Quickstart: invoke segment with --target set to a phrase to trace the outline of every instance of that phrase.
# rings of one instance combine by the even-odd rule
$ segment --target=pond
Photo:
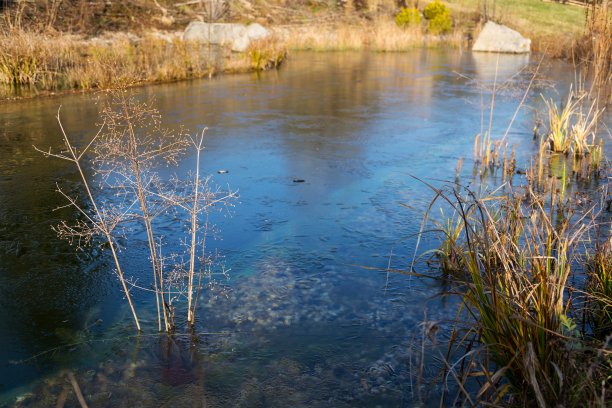
[[[0,364],[0,406],[54,406],[59,398],[67,398],[65,406],[79,406],[65,377],[69,369],[76,377],[90,406],[388,406],[411,406],[422,391],[415,377],[414,358],[420,352],[423,320],[439,321],[441,339],[455,318],[457,299],[438,296],[442,289],[440,282],[392,272],[410,268],[423,215],[434,193],[423,181],[439,186],[454,181],[458,159],[463,159],[462,180],[471,184],[474,136],[488,127],[491,90],[495,81],[497,90],[491,133],[501,138],[513,116],[536,64],[536,57],[475,54],[453,50],[416,50],[405,53],[294,53],[280,71],[144,87],[132,90],[141,99],[153,97],[166,125],[196,132],[208,127],[203,167],[218,185],[240,191],[235,207],[214,220],[220,235],[208,245],[223,255],[222,263],[230,273],[223,292],[203,292],[194,337],[180,325],[175,336],[158,335],[154,303],[149,296],[134,296],[142,316],[143,334],[138,337],[107,254],[93,249],[78,251],[57,237],[51,227],[74,216],[57,193],[55,184],[76,181],[76,171],[65,162],[45,158],[31,146],[61,148],[61,134],[55,117],[60,106],[63,126],[77,142],[89,139],[96,131],[101,94],[68,95],[0,104]],[[541,93],[560,99],[575,78],[572,67],[558,61],[544,61],[540,68],[545,80],[535,82],[508,135],[508,146],[515,146],[518,166],[525,166],[536,148],[532,139],[537,107],[543,106]],[[131,254],[127,261],[142,286],[150,283],[146,241],[137,236],[125,243]],[[193,156],[180,163],[179,174],[184,174],[193,165]],[[423,252],[436,244],[428,237],[420,244]],[[416,272],[427,273],[426,264],[417,264]],[[436,389],[427,398],[437,405]],[[167,239],[176,239],[174,229],[168,229]]]

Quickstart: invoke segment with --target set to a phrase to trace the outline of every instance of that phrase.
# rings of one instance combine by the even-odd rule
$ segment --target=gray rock
[[[524,37],[519,33],[505,26],[488,21],[485,25],[473,46],[473,51],[482,52],[518,53],[530,53],[531,40]]]
[[[227,45],[231,46],[232,51],[243,52],[247,49],[252,40],[267,38],[270,34],[269,30],[258,24],[252,24],[247,26],[242,24],[216,23],[192,22],[187,27],[183,35],[183,40],[203,42],[218,45]]]

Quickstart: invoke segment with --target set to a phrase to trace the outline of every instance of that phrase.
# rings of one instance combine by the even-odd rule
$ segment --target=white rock
[[[472,49],[473,51],[482,52],[519,53],[530,53],[530,48],[531,40],[524,37],[516,31],[504,26],[489,21],[485,25],[478,37]]]
[[[191,22],[187,27],[183,35],[183,40],[196,41],[219,45],[230,45],[232,50],[238,52],[244,52],[248,47],[252,40],[265,38],[269,36],[270,32],[262,26],[256,23],[248,26],[241,24],[217,23]]]
[[[250,43],[250,39],[246,36],[242,36],[237,38],[231,43],[231,47],[232,51],[237,52],[244,52],[249,47]]]
[[[246,29],[249,39],[253,40],[258,39],[262,39],[266,38],[270,36],[270,31],[268,30],[264,27],[257,23],[254,23],[247,26]]]

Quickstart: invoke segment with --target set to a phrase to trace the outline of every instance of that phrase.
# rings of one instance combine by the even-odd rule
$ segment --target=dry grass
[[[307,26],[295,26],[288,28],[284,31],[287,48],[297,50],[334,51],[369,49],[374,51],[389,52],[403,51],[418,47],[434,47],[443,46],[458,47],[462,46],[463,36],[462,31],[458,29],[446,36],[435,36],[426,34],[421,27],[399,28],[392,18],[378,18],[374,22],[352,21],[346,21],[332,24]]]
[[[606,1],[599,5],[594,3],[590,10],[588,25],[588,37],[590,45],[590,52],[587,59],[589,65],[592,82],[591,94],[612,104],[612,3]]]
[[[141,37],[124,34],[115,34],[110,37],[86,41],[81,37],[64,35],[60,36],[15,31],[0,36],[0,84],[5,84],[6,97],[11,96],[15,87],[27,87],[37,92],[71,90],[105,89],[113,87],[196,78],[209,77],[219,72],[244,72],[272,67],[266,60],[274,58],[274,68],[281,64],[285,53],[277,43],[269,42],[257,45],[261,54],[265,54],[266,62],[255,68],[248,56],[232,54],[229,50],[208,47],[197,43],[184,41],[177,36],[164,36],[152,34]]]

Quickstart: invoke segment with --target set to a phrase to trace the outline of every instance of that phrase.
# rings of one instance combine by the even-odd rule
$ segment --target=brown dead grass
[[[70,35],[50,35],[14,30],[8,34],[0,35],[0,84],[4,84],[4,98],[10,98],[14,93],[15,88],[26,88],[39,93],[75,90],[105,89],[115,87],[207,77],[223,72],[246,72],[270,67],[267,61],[259,61],[261,67],[254,67],[248,54],[235,54],[224,48],[212,47],[193,42],[184,41],[178,36],[150,34],[140,37],[123,33],[116,33],[103,37],[87,40],[80,36]],[[257,46],[263,58],[276,58],[275,66],[279,66],[284,57],[284,50],[280,50],[277,42],[271,41]]]
[[[441,46],[460,47],[463,41],[463,33],[461,29],[456,29],[448,36],[435,36],[427,34],[420,26],[406,29],[398,27],[391,18],[379,18],[372,22],[354,21],[349,20],[337,23],[313,26],[309,25],[293,26],[284,29],[281,33],[285,39],[287,48],[297,50],[331,51],[358,50],[366,49],[375,51],[388,52],[404,51],[417,47],[436,47]]]

